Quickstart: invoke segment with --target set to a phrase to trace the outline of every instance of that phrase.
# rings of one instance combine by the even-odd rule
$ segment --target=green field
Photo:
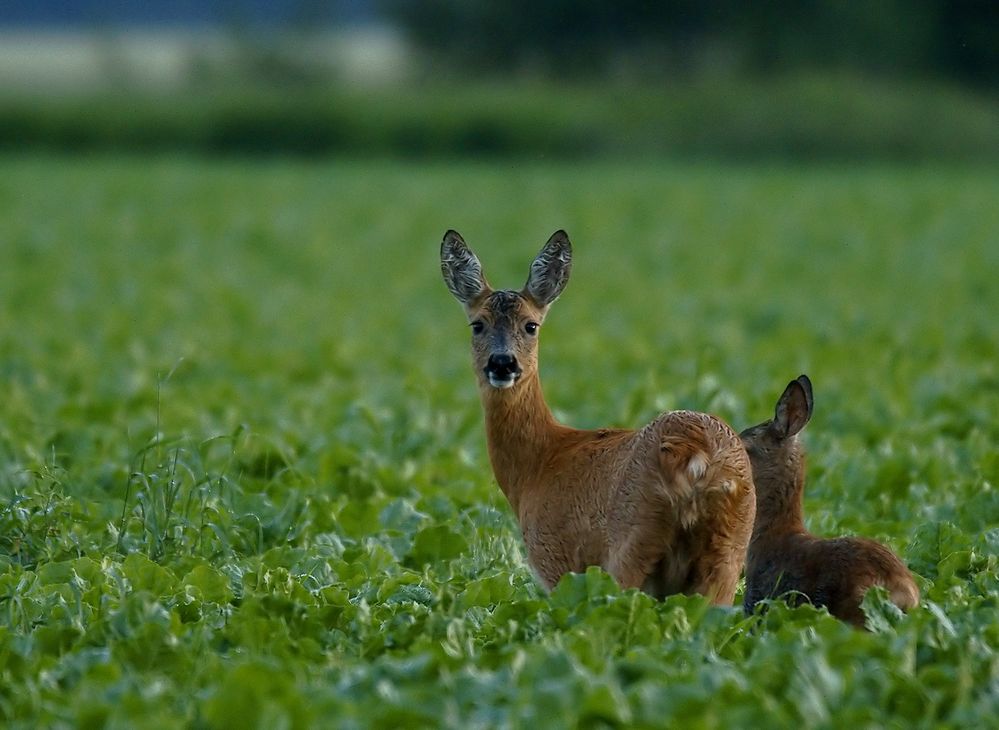
[[[261,727],[303,727],[975,727],[999,713],[999,287],[999,175],[994,168],[737,166],[516,163],[401,164],[206,161],[168,158],[4,158],[0,204],[0,724],[13,727],[227,727],[247,717]],[[575,426],[636,425],[667,408],[714,411],[738,428],[766,419],[787,380],[806,371],[816,386],[816,414],[803,436],[810,453],[806,521],[818,534],[863,534],[890,543],[918,575],[924,604],[901,618],[876,594],[869,599],[870,633],[856,632],[817,610],[777,606],[758,618],[678,596],[659,603],[635,592],[621,593],[599,570],[566,578],[549,597],[532,582],[516,525],[490,474],[462,312],[440,281],[437,246],[449,226],[462,231],[495,285],[520,286],[533,256],[555,228],[566,227],[576,247],[573,280],[547,320],[541,374],[555,414]]]

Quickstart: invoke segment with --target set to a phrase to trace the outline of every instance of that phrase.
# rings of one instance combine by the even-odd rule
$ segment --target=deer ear
[[[460,234],[453,230],[448,230],[445,235],[441,245],[441,269],[445,284],[458,301],[467,306],[480,297],[488,290],[488,285],[482,273],[481,265],[478,259],[465,243]]]
[[[789,438],[800,432],[809,421],[813,410],[813,397],[811,383],[807,376],[802,375],[795,380],[790,382],[777,403],[772,427],[780,438]]]
[[[559,230],[553,234],[531,265],[530,272],[524,291],[539,306],[546,307],[558,298],[567,284],[571,268],[572,249],[569,239],[564,230]]]

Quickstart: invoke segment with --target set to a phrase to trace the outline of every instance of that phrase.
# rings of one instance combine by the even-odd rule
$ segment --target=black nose
[[[494,354],[490,355],[487,365],[487,370],[497,376],[501,377],[516,373],[520,370],[514,355],[504,353],[502,354]]]

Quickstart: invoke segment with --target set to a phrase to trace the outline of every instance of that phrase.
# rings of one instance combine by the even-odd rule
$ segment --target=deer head
[[[565,232],[560,230],[553,234],[531,265],[527,282],[521,290],[492,290],[484,276],[480,262],[458,233],[452,230],[445,234],[441,247],[441,268],[445,283],[453,295],[463,304],[472,332],[473,365],[478,375],[480,385],[502,390],[512,388],[526,376],[536,376],[539,331],[549,308],[566,286],[571,268],[571,244]]]
[[[758,496],[764,496],[771,491],[788,491],[801,488],[804,477],[804,458],[802,449],[796,437],[809,421],[812,414],[814,402],[811,382],[805,374],[789,383],[777,403],[773,419],[745,430],[739,435],[751,460]]]

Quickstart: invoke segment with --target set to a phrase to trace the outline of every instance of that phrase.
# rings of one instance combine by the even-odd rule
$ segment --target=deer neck
[[[781,535],[802,533],[806,532],[804,525],[802,503],[804,487],[804,475],[803,470],[790,481],[763,475],[757,480],[755,475],[757,494],[757,506],[752,541],[768,535]]]
[[[484,411],[488,450],[495,478],[516,513],[523,490],[536,481],[559,434],[565,428],[556,421],[544,399],[539,376],[537,371],[525,376],[513,388],[498,390],[484,383],[479,386]]]

